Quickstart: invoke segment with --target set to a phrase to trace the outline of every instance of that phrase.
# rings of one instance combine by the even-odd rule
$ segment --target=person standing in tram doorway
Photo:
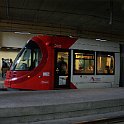
[[[61,57],[57,64],[57,66],[59,70],[59,74],[61,75],[65,75],[67,70],[67,64],[64,60],[64,57]]]

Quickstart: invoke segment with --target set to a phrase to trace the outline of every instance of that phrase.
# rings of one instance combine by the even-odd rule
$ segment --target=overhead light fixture
[[[97,38],[96,41],[106,41],[108,40],[104,39]]]
[[[102,40],[98,38],[95,40],[99,41]]]
[[[111,25],[113,21],[113,0],[110,0],[110,15],[109,24]]]
[[[19,48],[12,47],[12,49],[17,49]]]
[[[102,39],[99,41],[108,41],[106,39]]]
[[[13,33],[20,34],[32,34],[29,32],[15,32]]]

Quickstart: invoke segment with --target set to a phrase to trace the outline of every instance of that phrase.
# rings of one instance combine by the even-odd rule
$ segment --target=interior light
[[[109,58],[111,55],[108,55]]]

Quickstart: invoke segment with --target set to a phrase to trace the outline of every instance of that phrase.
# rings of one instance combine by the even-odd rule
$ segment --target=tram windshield
[[[31,70],[38,66],[38,65],[42,58],[42,53],[39,47],[34,41],[30,40],[20,52],[17,56],[11,68],[11,70],[21,70],[19,71],[23,70],[21,71],[26,70]]]

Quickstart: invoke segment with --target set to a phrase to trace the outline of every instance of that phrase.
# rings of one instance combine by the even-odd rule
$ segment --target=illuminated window
[[[74,74],[94,74],[94,52],[86,51],[75,51],[74,54]]]
[[[113,53],[105,52],[97,52],[97,74],[114,74],[114,54]]]

